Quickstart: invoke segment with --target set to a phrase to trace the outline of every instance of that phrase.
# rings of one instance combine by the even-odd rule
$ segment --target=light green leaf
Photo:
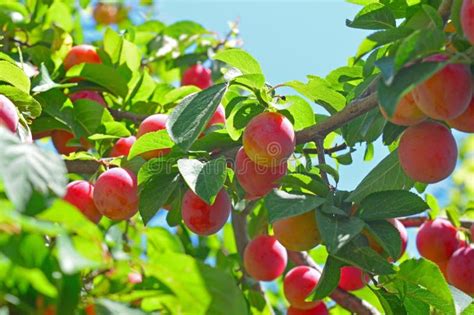
[[[174,145],[166,130],[163,129],[158,131],[152,132],[147,133],[138,138],[132,146],[129,153],[128,159],[132,159],[138,156],[143,153],[155,150],[162,149],[168,149],[173,147]]]
[[[9,84],[19,89],[23,92],[28,94],[30,91],[30,81],[23,70],[15,64],[5,60],[0,60],[0,80]]]
[[[222,61],[240,70],[244,74],[262,74],[262,70],[259,64],[250,54],[243,50],[235,48],[236,49],[228,49],[219,51],[213,58],[213,59]]]

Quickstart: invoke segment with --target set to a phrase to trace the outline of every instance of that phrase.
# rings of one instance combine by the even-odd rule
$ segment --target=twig
[[[438,9],[438,12],[441,16],[445,22],[449,19],[451,13],[451,9],[453,2],[453,0],[443,0]]]
[[[114,109],[109,109],[109,111],[114,118],[114,119],[119,120],[129,120],[137,124],[144,120],[144,119],[148,117],[147,115],[143,115],[137,114],[130,112],[122,111]]]
[[[65,160],[66,167],[69,173],[90,174],[94,174],[102,164],[101,162],[93,160]]]
[[[324,150],[325,154],[330,155],[337,152],[345,150],[348,147],[347,144],[343,143],[344,144],[337,145],[331,148],[325,149]],[[317,149],[305,148],[307,149],[303,149],[303,153],[308,154],[316,154],[318,153]]]
[[[352,313],[362,315],[370,315],[381,314],[375,307],[363,300],[357,297],[350,293],[339,288],[336,288],[330,296],[334,301],[342,307],[348,310]],[[321,269],[314,261],[306,252],[298,252],[288,251],[289,259],[297,265],[304,265],[309,266],[315,269],[321,273]]]
[[[317,150],[318,160],[319,164],[326,164],[325,158],[324,141],[324,137],[322,137],[316,139]],[[322,180],[327,184],[325,185],[329,185],[329,180],[326,172],[322,169],[320,169],[320,173]]]
[[[430,220],[430,218],[425,216],[419,216],[417,217],[412,217],[400,218],[398,219],[404,226],[408,228],[421,226],[425,222]],[[461,220],[460,222],[462,227],[469,229],[474,222],[474,221],[470,220]]]

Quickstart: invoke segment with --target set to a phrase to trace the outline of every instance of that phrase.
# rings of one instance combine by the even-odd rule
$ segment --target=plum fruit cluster
[[[436,263],[449,283],[461,290],[470,295],[474,295],[474,249],[472,245],[468,244],[465,240],[461,239],[461,235],[457,228],[451,224],[447,219],[438,218],[434,220],[425,222],[419,229],[416,239],[417,248],[421,256]],[[471,226],[472,231],[474,227]]]
[[[464,64],[450,64],[447,56],[439,54],[426,58],[423,62],[446,63],[441,69],[403,96],[397,105],[392,116],[388,116],[381,105],[381,111],[385,118],[396,125],[407,126],[400,139],[398,152],[401,166],[405,173],[413,180],[424,183],[436,183],[450,176],[456,165],[458,151],[455,140],[451,132],[450,127],[461,131],[470,133],[474,132],[474,106],[472,78],[469,66]],[[471,1],[464,1],[465,5]]]

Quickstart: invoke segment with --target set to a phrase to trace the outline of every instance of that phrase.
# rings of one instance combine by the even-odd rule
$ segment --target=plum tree
[[[278,220],[273,223],[273,227],[274,235],[285,248],[295,251],[304,251],[309,250],[321,243],[321,239],[315,216],[315,211],[310,211],[303,214]]]
[[[121,138],[114,144],[109,155],[112,157],[128,156],[129,153],[132,146],[135,142],[137,137],[133,136],[128,136],[130,137]]]
[[[69,97],[73,103],[80,99],[86,99],[94,101],[105,107],[106,107],[106,104],[104,99],[100,93],[96,91],[88,90],[80,90],[82,91],[75,92],[70,94]]]
[[[287,315],[328,315],[329,313],[327,308],[325,304],[321,302],[316,306],[313,308],[306,310],[298,309],[292,306],[288,307]]]
[[[460,20],[465,37],[469,40],[471,44],[474,44],[474,2],[471,0],[463,0],[463,4],[461,8]]]
[[[246,249],[245,247],[243,258],[245,269],[251,277],[252,276],[255,280],[262,281],[272,281],[279,277],[284,272],[287,262],[287,253],[285,248],[279,243],[277,239],[272,236],[264,235],[259,235],[247,244]]]
[[[456,250],[448,261],[446,274],[449,282],[453,285],[467,294],[474,296],[474,246],[468,246],[462,247]]]
[[[138,209],[138,198],[137,179],[135,174],[126,169],[117,167],[106,171],[100,175],[96,182],[93,196],[96,207],[102,214],[112,220],[127,220],[137,213]]]
[[[217,195],[213,204],[209,205],[198,196],[192,190],[187,190],[183,197],[182,204],[182,217],[185,224],[190,230],[199,235],[210,235],[215,233],[221,229],[229,218],[231,208],[231,204],[229,196],[225,190],[226,189],[221,189]]]
[[[341,274],[338,286],[342,289],[348,291],[353,291],[361,289],[366,285],[369,280],[368,275],[364,273],[361,269],[353,266],[346,266],[341,268]]]
[[[71,48],[71,49],[66,56],[63,62],[65,70],[68,70],[75,65],[86,63],[98,64],[102,62],[94,46],[88,45],[79,45]]]
[[[74,135],[70,132],[69,131],[61,130],[57,129],[59,130],[53,130],[51,133],[52,142],[58,153],[65,155],[68,155],[81,149],[81,147],[68,145],[68,142],[73,139],[74,139]]]
[[[202,89],[206,89],[213,84],[212,80],[211,71],[200,64],[196,64],[188,68],[183,74],[181,82],[182,86],[188,85],[192,85],[198,87]]]
[[[449,176],[453,171],[456,165],[457,157],[457,148],[455,140],[448,128],[441,124],[436,122],[427,121],[411,127],[405,130],[401,137],[398,151],[401,167],[408,176],[414,180],[425,183],[434,183],[442,180]]]
[[[472,96],[472,87],[470,70],[467,65],[459,64],[447,64],[440,70],[434,74],[429,78],[415,87],[413,91],[413,96],[418,108],[428,116],[434,119],[443,120],[452,119],[462,114],[467,108]],[[447,62],[448,56],[438,54],[427,58],[426,61],[431,62]]]
[[[168,119],[168,115],[164,114],[155,114],[148,117],[142,121],[138,129],[137,135],[137,139],[144,135],[148,133],[166,129],[166,123]],[[147,160],[165,155],[169,153],[171,149],[159,149],[151,151],[140,154],[143,158]]]
[[[78,209],[90,220],[95,223],[98,223],[102,217],[95,204],[93,198],[94,186],[88,182],[84,180],[77,180],[68,184],[66,189],[66,193],[63,199],[73,205]]]
[[[16,107],[15,106],[11,101],[10,99],[5,96],[1,94],[0,95],[0,126],[3,126],[12,132],[16,132],[16,131],[18,127],[18,123],[19,119]]]
[[[459,116],[453,119],[449,120],[446,121],[450,127],[457,129],[457,130],[469,133],[474,133],[474,97],[473,97],[466,111]]]
[[[381,105],[380,108],[381,112],[385,119],[389,120],[393,124],[404,126],[410,126],[415,125],[423,121],[427,118],[425,114],[418,108],[411,92],[409,92],[401,98],[395,109],[395,111],[391,117],[389,117],[383,107]]]
[[[451,257],[455,250],[461,246],[462,242],[460,241],[457,229],[448,221],[442,218],[438,218],[432,221],[426,221],[419,229],[416,239],[417,248],[421,256],[422,256],[437,263],[442,263],[447,261]]]
[[[219,104],[216,110],[216,111],[211,118],[207,125],[207,129],[208,128],[213,125],[220,124],[225,124],[226,120],[225,115],[225,109],[223,105],[221,104]]]
[[[259,165],[253,162],[247,155],[242,146],[236,154],[235,163],[235,173],[239,183],[247,194],[246,199],[251,200],[259,198],[265,195],[278,186],[278,181],[287,173],[287,163],[283,163],[275,167],[268,167]]]
[[[243,135],[243,145],[245,152],[251,160],[260,165],[270,167],[274,167],[286,162],[295,149],[295,135],[293,127],[291,123],[286,117],[279,113],[271,112],[265,112],[254,117],[248,124]]]
[[[285,276],[283,284],[284,294],[290,305],[298,309],[307,310],[316,307],[321,301],[304,301],[311,293],[317,285],[320,277],[319,272],[315,269],[308,266],[297,266],[289,271]]]

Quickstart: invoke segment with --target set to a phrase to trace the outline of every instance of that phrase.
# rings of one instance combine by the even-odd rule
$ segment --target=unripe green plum
[[[341,268],[341,275],[338,286],[342,289],[348,291],[353,291],[361,289],[366,285],[369,280],[368,275],[364,273],[361,269],[353,266],[346,266]]]
[[[0,94],[0,126],[3,126],[9,130],[14,133],[17,131],[18,126],[19,118],[16,107],[11,101],[11,100],[4,95]]]
[[[200,64],[196,64],[187,69],[183,74],[181,82],[181,86],[192,85],[198,87],[203,90],[208,88],[213,84],[212,80],[211,71]]]
[[[309,212],[275,221],[273,224],[274,235],[285,248],[294,251],[306,251],[311,249],[321,243],[321,239],[315,216],[315,211],[309,211]]]
[[[163,114],[155,114],[148,117],[142,121],[139,127],[137,135],[137,140],[142,136],[147,133],[153,132],[166,129],[166,123],[169,115]],[[141,155],[144,159],[148,160],[154,158],[160,157],[169,153],[171,149],[165,148],[167,149],[159,149],[143,153]]]
[[[182,204],[182,216],[184,223],[190,230],[199,235],[210,235],[219,231],[224,225],[228,219],[231,211],[231,201],[225,189],[221,189],[217,195],[213,204],[209,205],[193,192],[194,191],[189,190],[184,194]]]
[[[448,177],[453,171],[456,165],[457,157],[457,146],[454,138],[449,129],[440,123],[428,121],[406,129],[401,137],[398,152],[401,166],[404,171],[411,179],[424,183],[433,183],[438,182]]]
[[[72,182],[67,185],[66,193],[63,199],[73,205],[78,209],[91,221],[95,223],[98,223],[102,217],[101,213],[100,213],[95,205],[93,198],[94,186],[88,182],[84,180],[78,180]]]
[[[288,308],[287,315],[329,315],[328,309],[327,309],[326,305],[322,302],[313,308],[307,310],[303,310],[295,308],[296,307],[291,306]]]
[[[247,125],[243,135],[243,144],[245,152],[251,160],[260,165],[270,167],[275,167],[287,162],[287,160],[295,150],[295,135],[293,127],[290,121],[284,116],[278,113],[272,112],[265,112],[253,118]]]
[[[472,86],[470,69],[468,65],[460,64],[448,64],[429,78],[415,87],[413,91],[413,96],[418,108],[428,116],[434,119],[441,120],[453,119],[462,114],[467,108],[472,96]],[[445,62],[448,58],[443,55],[435,55],[426,59],[426,61],[435,62]]]
[[[241,147],[236,155],[235,164],[235,173],[238,181],[247,194],[246,195],[246,199],[250,200],[257,199],[266,195],[274,188],[278,187],[278,181],[287,173],[287,163],[283,163],[275,167],[268,167],[259,165],[253,162],[247,155],[242,147]]]
[[[319,272],[315,269],[307,266],[297,266],[289,271],[285,276],[283,286],[284,294],[290,305],[298,309],[307,310],[316,307],[322,301],[312,301],[306,302],[305,300],[317,286],[320,276]]]
[[[132,146],[135,142],[137,137],[133,136],[128,136],[130,137],[120,138],[114,145],[110,153],[110,157],[113,157],[128,156],[129,153]]]
[[[64,60],[64,67],[66,71],[75,65],[86,63],[98,64],[102,63],[102,62],[97,52],[95,47],[88,45],[79,45],[71,48],[71,49],[66,56]]]
[[[102,214],[112,220],[127,220],[137,213],[139,200],[138,198],[137,179],[135,174],[128,170],[121,168],[113,168],[106,171],[100,175],[96,182],[93,196],[96,207]]]
[[[438,218],[433,221],[426,221],[419,229],[416,239],[417,248],[421,256],[434,262],[439,263],[446,262],[452,255],[462,244],[457,229],[448,221],[444,219]]]
[[[470,0],[464,0],[461,9],[460,15],[460,19],[462,27],[465,37],[469,40],[472,45],[474,45],[474,1]]]
[[[453,285],[467,294],[474,296],[474,249],[472,245],[459,248],[453,254],[449,260],[447,267],[447,276],[449,283]]]
[[[396,125],[407,126],[415,125],[423,121],[427,118],[425,114],[418,108],[411,92],[404,95],[397,105],[393,114],[392,117],[389,117],[383,107],[381,105],[380,108],[381,112],[385,119]]]
[[[454,128],[460,131],[462,131],[468,133],[474,133],[474,98],[472,98],[470,103],[466,111],[459,116],[451,120],[446,121],[450,127]]]
[[[245,249],[243,258],[245,269],[252,278],[259,281],[272,281],[279,277],[284,272],[287,262],[287,251],[274,237],[266,235],[258,235],[256,238],[249,242]]]

